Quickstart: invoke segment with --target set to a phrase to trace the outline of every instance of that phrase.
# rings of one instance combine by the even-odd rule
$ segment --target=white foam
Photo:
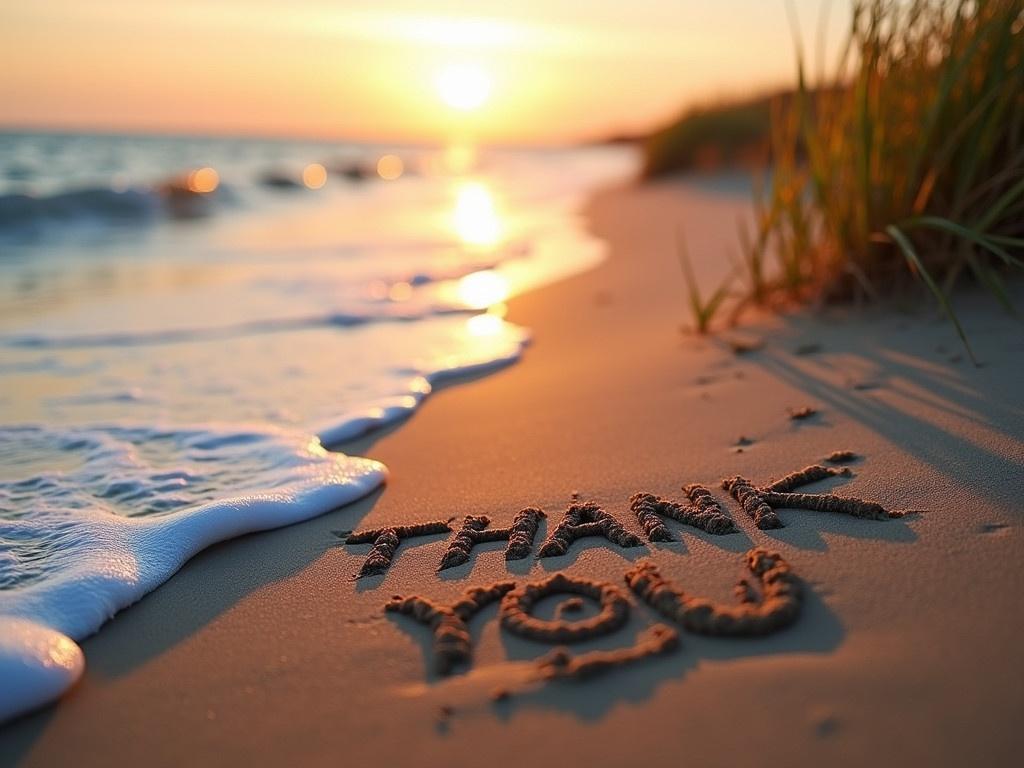
[[[0,475],[0,508],[14,519],[0,519],[0,673],[11,671],[0,709],[0,721],[57,698],[81,673],[81,653],[73,642],[97,631],[111,616],[163,583],[197,552],[219,541],[312,518],[365,496],[385,480],[386,470],[379,462],[326,451],[323,444],[335,445],[409,416],[441,380],[507,365],[519,357],[528,339],[526,332],[496,319],[488,328],[491,340],[477,345],[463,344],[458,352],[431,358],[432,371],[392,371],[399,393],[335,419],[314,438],[265,426],[136,426],[119,424],[55,429],[40,425],[0,428],[0,460],[7,460],[9,479]],[[69,660],[63,668],[46,661],[48,652]]]
[[[55,698],[76,680],[82,665],[60,669],[45,661],[44,645],[73,656],[68,645],[94,632],[117,612],[162,584],[196,553],[214,543],[251,532],[271,529],[314,517],[365,496],[385,480],[386,468],[377,462],[323,449],[409,416],[441,380],[504,366],[518,359],[529,337],[525,331],[495,318],[478,344],[465,337],[455,350],[419,363],[430,368],[391,370],[390,385],[397,393],[332,420],[315,438],[266,426],[143,426],[119,424],[57,428],[35,425],[0,428],[0,458],[9,468],[0,480],[0,535],[0,671],[17,670],[6,687],[0,719],[17,715]]]
[[[436,369],[429,374],[408,379],[408,391],[403,394],[381,399],[366,407],[346,414],[339,420],[319,430],[318,435],[323,444],[329,446],[338,445],[372,431],[383,428],[409,417],[419,406],[424,398],[431,393],[435,385],[445,380],[495,370],[518,360],[529,339],[527,332],[503,321],[498,328],[507,330],[504,338],[493,343],[486,356],[463,353],[436,363]]]
[[[84,657],[78,645],[64,634],[31,621],[0,618],[0,678],[5,682],[0,688],[0,723],[18,714],[38,707],[56,698],[75,683],[84,669]]]
[[[76,468],[0,486],[6,505],[18,493],[30,492],[37,508],[33,515],[0,521],[3,560],[0,565],[0,675],[5,680],[0,719],[16,715],[49,700],[74,682],[83,664],[67,644],[91,634],[117,612],[163,583],[196,553],[215,543],[248,533],[281,527],[320,515],[365,496],[383,482],[387,471],[379,462],[326,451],[316,439],[303,439],[279,433],[235,432],[209,429],[167,430],[115,428],[73,431],[59,436],[43,428],[25,428],[13,436],[27,442],[64,447],[84,454]],[[116,513],[119,504],[174,508],[176,502],[186,503],[192,488],[201,495],[210,484],[234,483],[222,473],[232,465],[231,476],[249,474],[250,492],[157,515],[130,518]],[[140,448],[159,440],[171,440],[175,450],[156,456],[141,455]],[[171,467],[162,462],[163,456],[176,457]]]

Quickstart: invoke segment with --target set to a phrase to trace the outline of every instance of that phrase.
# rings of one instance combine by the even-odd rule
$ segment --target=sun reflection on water
[[[492,270],[483,270],[466,275],[459,280],[458,289],[458,295],[461,301],[468,307],[475,309],[484,309],[500,303],[508,298],[510,289],[507,279],[497,272]]]
[[[466,323],[466,328],[470,335],[477,337],[485,337],[494,336],[500,333],[503,329],[505,325],[505,321],[498,315],[489,313],[484,313],[469,318]]]
[[[455,206],[453,214],[453,223],[456,234],[465,244],[477,246],[492,246],[498,243],[503,233],[503,227],[491,193],[487,186],[480,182],[463,182],[457,189]]]

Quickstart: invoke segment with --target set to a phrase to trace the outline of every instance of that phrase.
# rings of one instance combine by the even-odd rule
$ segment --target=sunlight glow
[[[305,186],[310,189],[319,189],[323,187],[327,179],[327,172],[324,166],[318,163],[313,163],[306,166],[302,173],[302,179]]]
[[[464,64],[458,65],[452,64],[440,69],[435,78],[435,86],[442,101],[450,107],[463,111],[471,111],[479,108],[489,99],[492,83],[490,76],[480,66]]]
[[[0,79],[0,123],[10,128],[27,124],[75,129],[300,136],[366,140],[393,144],[445,142],[457,138],[488,143],[558,143],[648,131],[689,105],[776,87],[792,78],[793,27],[773,3],[739,0],[734,3],[650,0],[638,3],[526,0],[516,3],[420,2],[389,0],[371,3],[300,0],[281,12],[278,4],[261,0],[215,2],[38,0],[0,3],[4,77]],[[489,101],[468,115],[441,102],[433,80],[450,65],[468,65],[481,69],[491,84]],[[840,51],[849,26],[847,12],[824,13],[821,0],[792,0],[794,16],[806,23],[825,16],[808,61]],[[182,77],[202,73],[195,87],[181,88]],[[282,81],[296,86],[282,101]],[[126,61],[131,61],[131,82],[126,81]]]
[[[400,281],[390,285],[388,292],[388,298],[393,302],[398,303],[408,301],[411,297],[413,293],[412,287],[409,282]]]
[[[203,167],[189,173],[187,179],[187,185],[189,190],[194,193],[201,194],[207,194],[216,190],[219,184],[219,175],[217,171],[210,167]]]
[[[371,37],[390,39],[398,38],[410,42],[432,45],[442,48],[479,48],[491,50],[498,48],[521,48],[529,45],[540,35],[535,25],[526,25],[504,20],[480,18],[464,18],[441,15],[419,15],[403,13],[370,12],[350,22],[365,34]]]
[[[446,145],[442,151],[426,155],[423,159],[424,171],[429,175],[467,176],[474,171],[478,161],[478,150],[475,145],[467,143],[455,143]]]
[[[453,218],[454,229],[460,239],[468,245],[491,246],[498,242],[502,233],[502,225],[494,204],[493,198],[488,188],[480,182],[467,182],[459,186]]]
[[[466,327],[470,335],[477,337],[481,337],[494,336],[501,332],[505,324],[502,318],[496,315],[484,313],[472,317],[467,320]]]
[[[404,171],[404,164],[401,158],[393,154],[385,154],[378,160],[376,168],[378,176],[382,179],[390,181],[401,177]]]
[[[451,174],[466,174],[474,168],[478,161],[478,151],[476,147],[468,144],[452,144],[445,148],[442,158],[442,163],[444,171]]]
[[[509,283],[501,274],[492,270],[483,270],[466,275],[459,280],[458,293],[460,298],[468,307],[476,309],[483,309],[502,302],[509,297]],[[492,316],[500,320],[496,314]],[[479,321],[483,323],[492,321]]]

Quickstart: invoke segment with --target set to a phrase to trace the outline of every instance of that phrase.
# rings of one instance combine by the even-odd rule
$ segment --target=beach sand
[[[595,270],[512,300],[509,319],[532,329],[536,339],[516,366],[439,390],[409,422],[344,447],[383,461],[392,472],[385,491],[317,520],[215,546],[82,644],[88,663],[82,682],[58,704],[0,730],[0,763],[31,765],[624,765],[1010,765],[1024,749],[1024,664],[1021,660],[1024,484],[1024,334],[983,297],[965,296],[958,305],[983,367],[970,365],[949,325],[929,313],[907,314],[874,308],[753,318],[735,332],[764,346],[736,355],[725,337],[700,338],[679,332],[686,319],[684,289],[672,242],[680,223],[706,286],[722,274],[745,198],[701,184],[676,182],[604,191],[588,207],[591,228],[611,244],[611,257]],[[444,679],[434,673],[429,629],[381,610],[392,594],[417,594],[450,603],[469,586],[543,578],[555,570],[623,585],[624,570],[643,557],[690,592],[729,602],[745,551],[756,544],[780,551],[807,586],[805,609],[792,627],[760,639],[704,637],[681,631],[681,649],[583,682],[536,682],[533,661],[552,648],[500,631],[493,605],[471,622],[475,659],[467,672]],[[622,550],[601,539],[580,540],[561,558],[534,557],[573,493],[601,503],[630,530],[641,533],[627,501],[636,490],[681,498],[680,485],[696,481],[710,487],[741,532],[719,537],[669,522],[678,542]],[[470,563],[438,574],[445,536],[406,542],[385,576],[352,581],[369,547],[344,545],[332,531],[485,514],[502,527],[525,505],[548,511],[530,559],[506,564],[500,543],[478,547]],[[839,448],[855,451],[854,476],[810,485],[923,513],[881,522],[799,510],[781,511],[786,528],[761,532],[717,483],[736,473],[762,483],[818,461]],[[664,620],[637,603],[624,629],[571,651],[628,647],[642,630]],[[807,420],[791,420],[786,410],[808,405],[819,412]]]

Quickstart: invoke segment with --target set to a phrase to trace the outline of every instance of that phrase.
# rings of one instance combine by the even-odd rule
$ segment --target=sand
[[[1011,764],[1024,747],[1024,664],[1021,660],[1024,484],[1024,333],[981,297],[966,296],[958,304],[983,366],[971,367],[948,325],[927,313],[875,309],[753,318],[739,332],[759,349],[736,355],[726,339],[686,336],[683,285],[672,247],[675,225],[683,224],[699,274],[711,284],[725,269],[743,199],[708,184],[670,183],[603,192],[588,207],[591,227],[611,244],[611,258],[595,270],[513,300],[509,318],[534,330],[535,341],[521,362],[498,373],[443,388],[408,423],[346,447],[385,462],[392,472],[387,490],[320,519],[213,547],[83,645],[88,665],[81,683],[58,704],[0,731],[0,762],[28,765],[592,765],[988,765]],[[541,579],[557,571],[622,587],[625,570],[644,558],[689,593],[727,602],[754,545],[779,551],[805,585],[803,609],[793,626],[762,638],[715,638],[680,630],[679,650],[643,655],[594,679],[537,681],[536,662],[553,648],[500,630],[494,605],[469,621],[474,657],[470,671],[445,679],[435,675],[429,628],[382,608],[393,595],[419,595],[450,604],[470,586]],[[505,562],[503,541],[476,546],[469,563],[436,573],[449,539],[427,536],[403,543],[385,575],[353,582],[370,545],[347,546],[333,532],[457,517],[486,514],[502,528],[526,505],[547,510],[533,553],[558,522],[573,493],[600,503],[633,533],[643,533],[628,504],[637,490],[678,499],[689,482],[706,485],[740,530],[721,537],[667,521],[677,541],[624,549],[599,538],[580,539],[561,557]],[[847,494],[922,513],[883,522],[802,510],[780,510],[783,529],[760,531],[718,482],[738,474],[758,485],[824,459],[835,450],[854,450],[853,477],[830,478],[801,490]],[[627,648],[666,620],[634,598],[626,628],[571,648],[571,653]],[[787,409],[816,408],[808,419],[791,420]]]

